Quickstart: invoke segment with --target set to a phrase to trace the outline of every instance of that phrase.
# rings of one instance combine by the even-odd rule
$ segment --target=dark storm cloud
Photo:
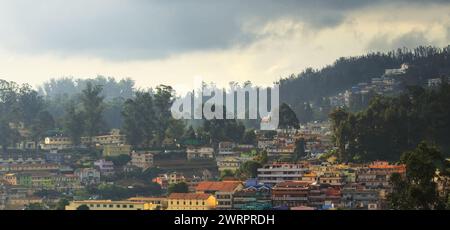
[[[250,0],[246,1],[230,0],[225,1],[197,0],[172,0],[168,1],[144,0],[89,0],[70,1],[50,0],[45,1],[25,0],[12,0],[0,3],[0,26],[6,28],[0,34],[0,46],[5,46],[17,52],[30,53],[52,52],[64,55],[89,55],[112,59],[160,58],[184,52],[215,49],[225,49],[235,45],[245,45],[257,39],[256,35],[244,32],[241,27],[247,22],[251,22],[256,26],[275,20],[288,18],[305,23],[312,31],[339,25],[343,22],[348,12],[375,5],[386,4],[390,2],[386,0],[285,0]],[[433,3],[449,2],[437,0]]]

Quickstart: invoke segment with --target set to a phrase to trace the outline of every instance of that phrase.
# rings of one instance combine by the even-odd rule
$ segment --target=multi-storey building
[[[101,178],[100,171],[94,168],[80,168],[75,170],[75,175],[79,178],[80,182],[84,185],[90,185],[99,183]]]
[[[35,171],[55,171],[60,169],[59,165],[55,164],[3,164],[5,165],[0,165],[0,172],[16,172]]]
[[[258,181],[265,184],[270,184],[274,185],[280,182],[289,181],[301,181],[305,173],[307,173],[309,169],[302,164],[280,163],[269,164],[264,166],[265,167],[257,169],[258,175]]]
[[[171,172],[173,173],[165,174],[161,174],[157,176],[157,177],[153,179],[153,182],[158,184],[160,185],[162,189],[167,189],[169,185],[173,184],[177,184],[182,182],[186,182],[186,179],[183,174],[175,172]]]
[[[376,209],[380,209],[381,205],[381,201],[379,195],[380,191],[375,189],[368,189],[364,186],[359,184],[349,184],[343,188],[342,193],[342,197],[341,201],[344,208],[351,209],[365,209],[365,210],[369,209],[371,210]]]
[[[217,209],[231,209],[233,205],[233,197],[236,192],[242,190],[243,186],[242,182],[238,181],[204,181],[206,182],[201,182],[197,185],[196,189],[196,193],[202,193],[214,195],[218,202]]]
[[[131,145],[121,144],[105,144],[101,146],[103,147],[103,156],[106,157],[125,155],[126,155],[130,154],[131,150]]]
[[[149,210],[164,210],[168,208],[168,202],[166,197],[133,197],[128,199],[127,200],[127,201],[136,202],[142,202],[146,204]]]
[[[322,184],[327,184],[335,186],[339,186],[343,185],[344,179],[344,174],[339,171],[328,171],[319,176],[319,183]]]
[[[98,167],[98,168],[100,171],[101,175],[106,175],[104,176],[112,175],[114,172],[114,163],[112,161],[108,161],[104,159],[100,159],[100,160],[94,162],[94,166]]]
[[[272,200],[274,207],[279,206],[293,207],[300,206],[307,206],[308,202],[308,197],[310,189],[309,187],[310,183],[306,182],[294,181],[284,181],[286,182],[281,182],[272,187]]]
[[[129,200],[122,201],[100,200],[85,200],[81,201],[74,201],[70,202],[70,204],[65,207],[65,210],[76,210],[81,206],[86,206],[91,210],[152,210],[152,207],[156,207],[155,206],[149,203],[136,201],[127,201]]]
[[[132,151],[130,155],[131,159],[130,163],[131,165],[142,169],[145,170],[153,166],[153,159],[154,155],[151,153],[146,152],[144,153]]]
[[[325,209],[324,207],[326,206],[339,207],[341,203],[341,189],[338,187],[332,186],[328,184],[312,184],[314,185],[310,185],[310,190],[308,196],[308,205],[309,207],[313,207],[316,209]]]
[[[241,161],[239,158],[235,157],[224,157],[222,158],[218,158],[216,159],[219,172],[227,171],[231,171],[233,172],[237,171],[240,167],[241,165]]]
[[[22,154],[18,153],[20,154],[0,154],[0,164],[44,164],[45,160],[43,156],[39,154]]]
[[[187,153],[187,159],[190,160],[209,159],[213,159],[214,157],[214,149],[210,147],[188,147],[186,151]]]
[[[260,184],[255,181],[250,180],[246,182],[245,186],[242,190],[235,193],[233,197],[233,209],[244,210],[264,210],[272,208],[271,191],[271,187],[263,184]]]
[[[45,136],[44,141],[41,145],[41,149],[46,150],[60,150],[73,148],[73,144],[72,140],[68,137],[60,136],[62,135],[56,135],[58,136],[46,137]]]
[[[392,165],[387,162],[381,161],[377,161],[372,163],[367,167],[361,168],[358,171],[356,182],[363,184],[368,188],[380,188],[389,189],[390,185],[389,181],[390,177],[393,173],[397,173],[403,176],[406,172],[406,165]]]
[[[209,210],[217,208],[218,203],[216,199],[213,195],[209,194],[201,193],[171,193],[168,198],[168,210]]]

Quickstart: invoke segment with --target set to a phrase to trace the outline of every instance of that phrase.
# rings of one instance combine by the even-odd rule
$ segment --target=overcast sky
[[[139,87],[150,87],[161,83],[173,85],[178,91],[185,91],[192,87],[194,77],[198,76],[224,86],[230,81],[242,82],[249,80],[259,85],[269,85],[281,77],[300,72],[307,67],[319,68],[331,63],[338,57],[364,54],[370,51],[384,51],[400,47],[414,47],[418,45],[428,45],[445,46],[450,44],[450,0],[423,1],[355,0],[251,0],[247,1],[237,0],[218,1],[210,0],[75,0],[71,1],[51,0],[0,0],[0,79],[14,80],[21,83],[27,82],[35,86],[51,78],[70,76],[85,78],[98,75],[113,76],[117,78],[131,77]]]

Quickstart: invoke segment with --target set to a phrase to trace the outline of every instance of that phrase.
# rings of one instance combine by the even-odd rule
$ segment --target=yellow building
[[[64,149],[72,148],[73,146],[72,140],[68,137],[60,136],[55,136],[53,137],[45,137],[44,141],[45,142],[41,144],[41,148],[44,150],[59,149],[59,150]]]
[[[65,210],[77,210],[77,208],[83,205],[85,205],[90,208],[88,209],[91,210],[150,210],[151,206],[153,206],[145,202],[131,201],[122,201],[100,200],[85,200],[83,201],[74,201],[70,202],[70,204],[65,207]]]
[[[108,144],[103,146],[103,156],[106,157],[110,156],[129,155],[131,151],[131,146],[129,145],[120,145],[112,144]]]
[[[197,193],[172,193],[168,198],[168,210],[208,210],[215,209],[218,203],[215,197],[209,194]]]
[[[163,210],[167,209],[168,205],[167,198],[163,197],[134,197],[127,199],[127,201],[136,202],[144,202],[146,205],[144,210]]]

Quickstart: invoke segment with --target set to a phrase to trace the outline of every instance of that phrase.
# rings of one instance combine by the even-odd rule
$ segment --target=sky
[[[180,94],[194,87],[194,78],[200,78],[223,87],[232,81],[242,82],[249,80],[258,85],[268,86],[279,79],[301,71],[308,67],[320,68],[333,63],[336,58],[359,55],[374,51],[386,51],[402,47],[412,48],[419,45],[432,45],[442,47],[450,44],[450,0],[313,0],[226,0],[83,0],[71,1],[49,0],[0,0],[0,78],[36,86],[52,78],[66,77],[89,78],[99,75],[134,79],[138,88],[154,87],[159,84],[171,84]]]

